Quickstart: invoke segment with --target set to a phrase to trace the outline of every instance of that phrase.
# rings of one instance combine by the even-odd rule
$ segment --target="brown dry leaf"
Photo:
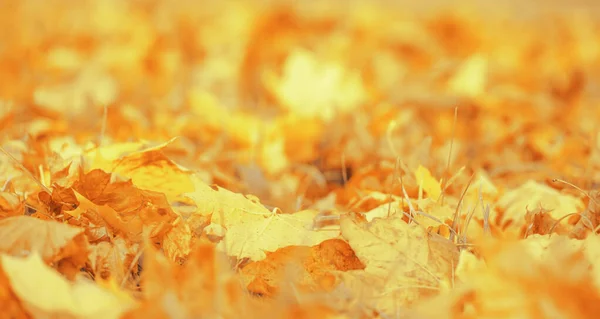
[[[134,216],[130,216],[129,220],[125,220],[112,208],[106,205],[97,205],[92,202],[77,192],[76,195],[80,204],[75,210],[66,212],[76,218],[83,216],[90,220],[94,224],[100,226],[109,226],[106,230],[123,236],[129,240],[139,240],[142,233],[142,225],[140,220]]]
[[[76,210],[66,212],[75,217],[86,213],[96,225],[104,224],[110,226],[111,230],[125,235],[129,239],[137,242],[141,242],[141,235],[159,238],[170,229],[172,223],[177,217],[168,202],[165,195],[161,193],[139,189],[133,186],[131,182],[111,182],[111,175],[103,171],[96,169],[83,175],[78,182],[74,184],[75,194],[80,203]]]
[[[440,290],[447,288],[452,281],[452,274],[458,261],[458,250],[454,244],[447,240],[435,235],[430,235],[421,227],[414,224],[408,225],[398,215],[385,219],[376,219],[369,223],[362,222],[351,217],[343,217],[340,223],[342,235],[348,242],[366,268],[361,271],[354,271],[341,274],[342,281],[346,283],[357,293],[364,291],[368,292],[368,298],[370,305],[379,311],[390,314],[395,312],[399,306],[411,304],[426,296],[434,295]]]
[[[260,296],[273,297],[282,289],[289,289],[286,284],[292,282],[296,284],[300,290],[315,290],[320,288],[302,264],[310,257],[311,248],[306,246],[289,246],[281,248],[274,252],[267,252],[265,259],[245,265],[241,270],[244,286],[252,293]]]
[[[569,233],[566,224],[561,223],[550,216],[549,211],[540,208],[526,212],[525,219],[527,226],[523,231],[523,237],[526,237],[532,234],[546,235],[547,234],[554,233],[562,235]]]
[[[296,288],[302,291],[310,291],[331,290],[338,282],[335,274],[340,271],[346,271],[360,269],[364,269],[364,265],[360,262],[350,247],[345,241],[338,239],[331,239],[313,247],[299,246],[288,246],[271,253],[267,253],[267,257],[263,260],[246,265],[241,269],[242,279],[250,292],[264,296],[273,296],[282,289],[289,289],[286,283],[292,282],[298,285]]]
[[[86,262],[88,250],[88,245],[87,240],[84,234],[84,229],[53,221],[46,221],[31,217],[25,216],[16,216],[0,220],[0,252],[12,256],[28,256],[32,254],[39,254],[44,261],[55,266],[57,270],[71,278],[75,275]]]
[[[1,269],[7,279],[10,288],[18,299],[32,316],[39,318],[47,317],[58,318],[119,318],[128,309],[135,306],[135,301],[129,297],[102,288],[92,282],[80,279],[73,283],[68,281],[46,265],[38,253],[32,253],[27,258],[14,257],[2,254],[1,259]]]
[[[300,303],[295,300],[271,300],[267,299],[255,300],[248,295],[240,284],[225,256],[216,251],[213,245],[201,244],[194,246],[185,264],[181,266],[170,263],[164,256],[153,249],[149,248],[145,257],[145,271],[142,278],[143,294],[142,302],[139,307],[126,314],[123,318],[173,318],[206,317],[238,318],[243,313],[244,318],[307,318],[314,314],[324,318],[335,318],[334,313],[328,306],[316,300],[310,300]]]
[[[38,199],[43,205],[44,213],[47,215],[60,215],[63,211],[67,211],[75,209],[79,204],[79,203],[72,188],[66,188],[55,184],[52,188],[52,194],[43,191],[38,194]]]
[[[162,194],[153,194],[145,190],[140,199],[139,207],[134,206],[118,211],[107,204],[98,205],[90,201],[76,192],[77,197],[80,203],[78,208],[68,213],[75,217],[83,215],[97,225],[102,226],[108,226],[107,231],[124,236],[125,238],[134,242],[140,242],[144,237],[153,238],[159,238],[165,234],[171,227],[171,223],[176,217],[175,213],[171,210]],[[113,202],[114,205],[120,205],[120,202]],[[158,205],[153,204],[158,201]],[[122,202],[129,205],[130,203]],[[165,202],[160,203],[161,200]]]

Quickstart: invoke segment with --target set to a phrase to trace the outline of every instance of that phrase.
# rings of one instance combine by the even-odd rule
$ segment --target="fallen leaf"
[[[0,218],[3,218],[13,216],[22,215],[25,210],[24,204],[22,200],[16,194],[8,192],[0,192]]]
[[[468,97],[476,98],[484,92],[487,83],[487,59],[480,54],[477,54],[470,57],[464,61],[449,82],[448,87],[451,92]]]
[[[419,187],[423,189],[432,199],[437,200],[442,192],[441,186],[439,181],[435,180],[429,170],[422,166],[420,164],[415,172],[415,178]]]
[[[297,283],[297,290],[312,292],[324,290],[329,291],[338,283],[336,274],[341,271],[363,269],[364,265],[360,262],[348,244],[341,239],[329,239],[313,247],[301,246],[289,246],[281,248],[274,252],[269,252],[265,259],[245,265],[241,270],[242,278],[250,292],[264,296],[273,296],[282,289],[287,289],[286,283],[292,282]]]
[[[222,226],[225,231],[224,237],[217,247],[229,255],[239,258],[249,258],[256,261],[266,258],[266,251],[272,252],[282,247],[294,245],[312,246],[338,236],[339,231],[321,231],[313,229],[316,215],[320,214],[316,211],[307,210],[291,214],[280,214],[275,211],[271,212],[256,199],[252,199],[219,187],[211,187],[197,178],[192,178],[197,190],[193,193],[186,194],[197,204],[199,214],[211,214],[211,224]]]
[[[283,76],[279,81],[271,79],[271,84],[282,103],[287,109],[301,116],[316,117],[328,121],[332,120],[337,113],[346,113],[356,108],[364,101],[366,94],[360,75],[355,72],[346,72],[344,68],[336,63],[320,63],[312,52],[305,50],[295,50],[287,59],[283,69]]]
[[[556,318],[587,318],[599,310],[598,302],[600,295],[594,284],[598,281],[590,271],[590,263],[596,261],[584,259],[583,242],[561,236],[534,236],[522,241],[488,242],[483,250],[486,267],[461,268],[461,278],[463,282],[451,295],[429,300],[418,306],[418,315],[425,316],[438,315],[447,318],[466,316],[473,317],[503,317],[507,315],[525,318],[551,317]],[[515,263],[515,258],[522,262]],[[571,298],[574,294],[579,297]]]
[[[178,219],[170,230],[166,232],[162,247],[166,257],[173,262],[182,262],[191,251],[192,239],[192,230],[188,224],[180,219]]]
[[[161,144],[147,148],[142,148],[142,145],[136,144],[126,144],[119,148],[113,147],[105,147],[89,154],[94,164],[91,168],[104,170],[131,179],[134,185],[141,189],[150,190],[164,193],[168,199],[172,200],[176,199],[178,195],[192,191],[193,187],[189,176],[191,173],[169,159],[169,158],[161,151],[176,139],[171,140]]]
[[[39,254],[34,253],[25,258],[14,257],[2,254],[1,259],[1,267],[8,280],[11,288],[27,310],[35,317],[53,316],[58,317],[91,318],[118,318],[136,303],[131,299],[116,295],[98,286],[94,283],[84,280],[79,280],[73,283],[68,281],[46,265]]]
[[[358,258],[366,267],[361,271],[352,271],[341,275],[342,280],[352,286],[351,290],[358,292],[362,290],[369,290],[369,299],[373,307],[379,311],[392,314],[398,306],[411,304],[423,297],[435,295],[439,291],[449,287],[454,269],[458,260],[458,250],[453,243],[439,236],[429,234],[421,227],[414,224],[408,225],[398,215],[385,219],[377,219],[368,223],[347,216],[342,218],[340,224],[342,235],[348,242]]]
[[[94,273],[96,279],[111,280],[121,283],[126,276],[128,276],[128,271],[138,254],[139,245],[135,244],[131,244],[121,238],[116,238],[110,242],[104,241],[90,246],[90,251],[88,257],[92,272]]]
[[[219,243],[218,248],[230,255],[239,258],[249,258],[254,261],[266,258],[266,252],[271,252],[283,247],[296,245],[311,246],[318,244],[326,240],[339,236],[339,230],[326,230],[312,229],[315,225],[315,218],[320,214],[316,211],[306,210],[291,214],[280,214],[274,213],[265,216],[255,215],[250,213],[242,214],[247,217],[238,222],[227,227],[226,234],[222,241]]]
[[[85,263],[87,258],[87,254],[88,244],[84,234],[84,229],[66,224],[52,221],[45,221],[33,217],[23,216],[15,216],[0,220],[0,252],[10,256],[25,257],[34,254],[38,254],[47,264],[54,264],[59,271],[71,278],[74,276]]]
[[[125,235],[129,239],[140,243],[142,236],[159,237],[169,230],[177,216],[169,204],[165,195],[160,193],[136,188],[131,182],[110,182],[110,174],[97,169],[84,174],[78,182],[74,184],[75,194],[80,204],[75,210],[66,212],[72,216],[78,217],[85,213],[94,220],[95,225],[107,225],[114,231]]]
[[[161,318],[169,317],[176,314],[181,317],[210,316],[217,313],[228,317],[232,315],[239,315],[244,307],[250,306],[246,294],[243,294],[240,286],[233,276],[233,272],[224,256],[215,250],[213,245],[199,244],[193,248],[185,264],[181,266],[171,263],[161,254],[151,247],[147,247],[144,259],[144,273],[142,277],[142,284],[145,288],[143,292],[144,298],[148,304],[142,304],[128,315],[136,318],[136,313],[140,313],[141,318],[145,318],[153,312],[165,314]],[[150,314],[146,310],[151,310]]]
[[[563,194],[556,190],[545,185],[533,181],[529,181],[519,187],[506,193],[498,199],[497,207],[503,211],[501,220],[506,221],[512,221],[513,225],[519,227],[524,224],[527,211],[542,208],[554,219],[557,220],[568,214],[575,213],[582,211],[584,206],[581,200],[571,195]]]

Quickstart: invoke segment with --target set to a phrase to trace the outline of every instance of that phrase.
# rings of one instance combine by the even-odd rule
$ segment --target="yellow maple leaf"
[[[265,252],[272,252],[282,247],[291,246],[314,246],[328,239],[336,238],[339,234],[339,230],[317,229],[313,229],[315,219],[320,213],[313,210],[306,210],[290,214],[279,214],[273,213],[268,217],[255,218],[257,216],[250,214],[243,215],[246,220],[228,227],[225,237],[217,247],[230,255],[240,258],[248,257],[252,260],[260,260],[266,257]]]
[[[211,215],[211,223],[208,228],[217,230],[224,237],[217,247],[231,256],[242,258],[248,257],[253,260],[260,260],[266,258],[265,251],[274,251],[282,247],[293,245],[299,245],[312,246],[339,235],[339,230],[313,230],[314,221],[319,212],[311,210],[302,211],[292,214],[280,214],[275,211],[270,211],[260,203],[257,199],[232,192],[226,189],[215,186],[211,187],[193,175],[192,179],[196,188],[196,192],[187,194],[197,205],[199,214]]]
[[[190,172],[169,159],[161,150],[173,142],[175,138],[166,142],[155,145],[148,145],[145,143],[133,143],[113,144],[109,146],[104,146],[88,153],[92,163],[89,169],[101,169],[107,172],[112,172],[131,179],[138,188],[160,192],[165,194],[169,200],[173,200],[182,194],[193,190],[193,186],[189,178]]]
[[[284,65],[283,76],[280,80],[273,80],[271,84],[285,107],[299,115],[320,118],[326,121],[333,119],[337,112],[345,113],[357,107],[365,100],[366,94],[359,73],[346,71],[341,64],[333,63],[320,63],[311,51],[298,49],[289,56]]]
[[[437,200],[442,192],[440,182],[435,179],[432,175],[429,170],[421,165],[419,165],[415,172],[415,178],[419,187],[423,189],[432,199]]]
[[[265,169],[267,173],[272,174],[276,174],[281,172],[289,166],[290,162],[285,152],[285,142],[284,138],[278,138],[264,144],[261,150],[260,158],[261,166]]]

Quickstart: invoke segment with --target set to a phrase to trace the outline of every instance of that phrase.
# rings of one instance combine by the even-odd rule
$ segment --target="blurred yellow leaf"
[[[474,98],[479,96],[484,92],[486,84],[487,74],[487,62],[486,58],[480,55],[473,55],[463,62],[454,76],[449,83],[449,88],[451,92],[468,97]]]
[[[133,300],[120,294],[116,294],[100,287],[93,282],[82,280],[71,283],[43,263],[40,254],[34,253],[26,258],[21,258],[1,255],[1,269],[6,275],[12,289],[30,313],[36,317],[48,317],[95,318],[119,318],[125,311],[136,305]]]
[[[288,57],[283,68],[283,76],[275,87],[275,91],[286,108],[302,116],[317,117],[329,122],[339,113],[346,113],[356,108],[365,100],[366,94],[359,73],[346,71],[343,66],[337,63],[327,63],[319,62],[313,53],[306,50],[298,49]]]
[[[432,175],[428,169],[420,165],[419,165],[415,172],[415,178],[419,187],[423,189],[432,199],[437,200],[442,193],[440,182],[435,179]]]
[[[477,317],[495,318],[508,316],[516,318],[591,318],[600,308],[598,304],[600,297],[596,284],[598,280],[587,270],[598,261],[585,259],[585,242],[568,238],[564,236],[534,236],[524,240],[503,242],[499,241],[488,241],[480,250],[486,266],[469,253],[462,253],[457,273],[462,281],[452,293],[425,301],[417,307],[417,316],[427,317],[441,313],[446,319],[465,315]]]
[[[67,84],[38,87],[32,96],[37,104],[55,112],[60,112],[79,113],[84,112],[91,101],[96,105],[108,105],[114,102],[118,94],[118,88],[115,80],[102,70],[90,67],[85,69],[79,75],[75,81]]]

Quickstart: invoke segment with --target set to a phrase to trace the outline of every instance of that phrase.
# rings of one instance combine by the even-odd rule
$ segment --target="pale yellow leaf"
[[[442,193],[440,182],[435,179],[432,175],[428,169],[420,165],[415,172],[415,178],[418,184],[432,199],[437,200]]]
[[[248,257],[253,260],[260,260],[266,257],[265,251],[274,251],[282,247],[293,245],[300,245],[313,246],[327,239],[339,236],[339,230],[325,230],[313,229],[315,218],[319,213],[312,210],[303,211],[292,214],[280,214],[275,211],[270,211],[261,204],[256,198],[235,193],[223,188],[215,186],[211,187],[193,175],[192,179],[196,188],[195,192],[186,195],[195,202],[198,208],[198,214],[211,215],[211,224],[206,228],[212,232],[218,231],[224,237],[218,247],[231,256],[242,258]]]
[[[29,311],[37,317],[65,317],[93,319],[118,318],[126,311],[136,304],[133,300],[104,289],[92,282],[85,280],[81,280],[71,283],[45,264],[37,253],[35,253],[26,258],[20,258],[2,255],[1,260],[2,270],[6,275],[13,291]]]
[[[487,59],[480,55],[473,55],[464,62],[459,68],[457,72],[450,81],[448,86],[450,91],[457,94],[469,97],[476,97],[482,94],[485,90],[487,75]]]
[[[276,214],[274,213],[269,216],[258,218],[254,215],[243,215],[242,218],[246,217],[246,220],[228,227],[225,237],[218,247],[229,255],[241,258],[249,258],[254,261],[261,260],[266,257],[265,252],[273,252],[280,248],[290,246],[314,246],[328,239],[334,238],[339,235],[339,230],[335,229],[313,229],[318,212],[313,210],[306,210],[291,214]]]
[[[357,270],[340,275],[343,281],[352,287],[351,289],[362,296],[364,291],[366,299],[378,310],[391,314],[400,306],[409,304],[421,298],[436,294],[441,290],[446,290],[451,284],[453,269],[458,260],[458,250],[452,242],[438,236],[429,235],[423,228],[414,224],[408,225],[398,215],[385,219],[376,219],[370,223],[362,222],[351,217],[347,216],[342,217],[340,224],[342,236],[346,239],[362,263],[367,267],[363,270]]]
[[[500,197],[497,203],[497,207],[504,211],[503,220],[512,220],[517,225],[523,224],[526,212],[542,208],[549,211],[550,216],[555,219],[559,219],[567,214],[580,212],[585,208],[582,200],[571,195],[563,194],[556,190],[546,185],[530,180],[521,186],[511,190]]]
[[[284,65],[283,76],[275,86],[275,90],[285,107],[299,115],[320,118],[327,121],[331,120],[339,112],[344,113],[352,110],[359,106],[365,99],[366,95],[360,75],[356,72],[348,72],[341,64],[319,62],[312,52],[305,50],[296,50],[289,56]]]

